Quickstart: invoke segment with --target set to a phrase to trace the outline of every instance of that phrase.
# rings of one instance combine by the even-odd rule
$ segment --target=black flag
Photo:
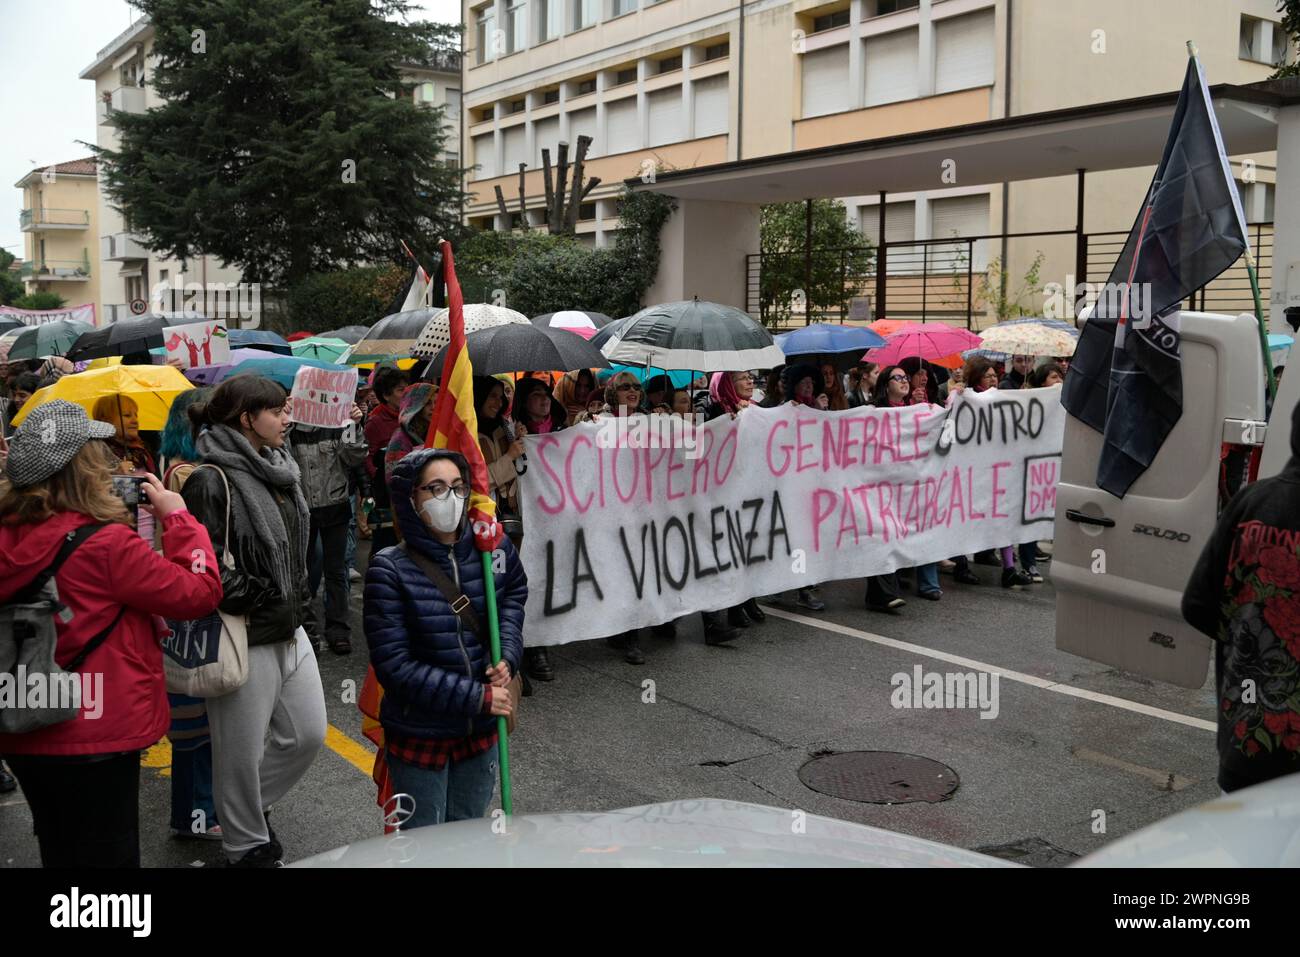
[[[1096,485],[1121,499],[1151,463],[1182,414],[1180,335],[1175,314],[1184,300],[1231,265],[1248,248],[1244,217],[1200,63],[1191,57],[1165,149],[1143,205],[1122,252],[1082,333],[1064,385],[1062,401],[1069,413],[1105,435]]]

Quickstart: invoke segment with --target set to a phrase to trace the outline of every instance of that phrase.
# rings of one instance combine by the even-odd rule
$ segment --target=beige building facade
[[[1186,40],[1195,40],[1210,83],[1246,84],[1268,78],[1277,61],[1291,57],[1272,0],[1093,0],[1087,3],[1039,0],[766,0],[738,5],[706,0],[465,0],[464,143],[469,166],[467,221],[484,229],[517,226],[518,164],[524,162],[529,222],[542,223],[541,148],[593,137],[586,173],[601,179],[579,216],[579,235],[589,243],[606,244],[617,227],[617,198],[625,178],[930,131],[1178,90],[1187,65]],[[978,236],[999,237],[950,247],[948,255],[971,253],[976,272],[1001,258],[1014,287],[1041,252],[1040,281],[1064,283],[1076,270],[1075,235],[1000,238],[1005,234],[1074,230],[1080,222],[1078,176],[995,184],[963,184],[960,156],[934,169],[934,188],[885,196],[884,239],[893,244]],[[732,300],[744,298],[745,254],[758,252],[757,216],[742,215],[719,237],[718,213],[682,210],[710,234],[707,241],[692,243],[689,225],[669,223],[669,234],[699,248],[681,259],[708,258],[699,275],[732,274]],[[1082,230],[1091,233],[1129,230],[1154,166],[1083,175]],[[1271,154],[1232,157],[1249,223],[1270,221],[1276,160]],[[879,194],[877,184],[862,182],[859,193],[842,196],[852,221],[873,244],[881,241]],[[651,295],[691,294],[690,285],[664,275]],[[501,185],[512,216],[501,217],[493,194]],[[894,249],[896,264],[922,256],[904,246]],[[748,201],[764,204],[760,188]]]
[[[96,303],[98,317],[100,270],[95,241],[98,226],[99,196],[95,159],[90,157],[34,169],[14,185],[24,192],[19,226],[24,235],[24,257],[19,273],[27,293],[41,291],[54,293],[64,299],[68,307]]]

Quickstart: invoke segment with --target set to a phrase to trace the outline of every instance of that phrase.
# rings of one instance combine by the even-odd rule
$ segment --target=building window
[[[561,29],[560,21],[562,8],[562,0],[536,0],[537,43],[541,43],[559,36]]]
[[[431,104],[434,100],[435,94],[435,85],[431,82],[424,82],[419,85],[417,92],[418,102]]]
[[[543,92],[543,104],[546,105],[558,103],[560,98],[560,92],[558,88],[557,89],[547,90]]]
[[[729,57],[729,42],[725,41],[724,42],[712,45],[705,48],[704,53],[704,59],[706,62],[718,59]]]
[[[665,58],[657,62],[657,73],[662,74],[682,69],[682,55],[677,55]]]
[[[1239,59],[1260,61],[1261,40],[1263,21],[1247,16],[1242,16],[1240,21],[1239,42]]]
[[[472,110],[472,116],[475,122],[485,122],[492,121],[495,117],[495,111],[494,106],[490,105],[485,107],[479,108]]]
[[[1280,25],[1274,24],[1272,34],[1272,63],[1277,66],[1285,66],[1289,59],[1289,47],[1287,35]]]
[[[476,29],[477,63],[482,64],[495,59],[497,38],[496,33],[495,10],[494,4],[488,4],[478,10],[476,18]]]
[[[614,86],[620,86],[636,82],[637,78],[637,67],[632,67],[617,71]]]
[[[812,51],[803,55],[800,64],[802,72],[802,117],[807,118],[831,114],[848,110],[851,104],[849,93],[849,48],[842,44],[828,49]]]
[[[593,221],[596,217],[596,207],[595,203],[584,203],[579,206],[578,221]]]
[[[526,107],[525,99],[518,99],[508,102],[506,111],[507,115],[513,115],[524,111]]]
[[[576,86],[576,96],[580,96],[590,94],[596,92],[597,82],[595,77],[579,81]]]
[[[812,32],[816,33],[847,25],[850,19],[850,12],[848,8],[814,18]]]
[[[637,0],[610,0],[611,18],[616,18],[629,13],[634,12],[637,8]]]
[[[597,6],[598,0],[573,0],[574,6],[574,30],[580,30],[593,25],[597,18]]]
[[[917,8],[920,0],[876,0],[875,4],[869,8],[873,11],[868,16],[882,16],[904,10]]]
[[[450,89],[445,90],[445,119],[459,123],[459,117],[461,109],[461,93],[459,89]]]
[[[939,22],[935,29],[934,78],[934,92],[938,94],[992,85],[994,81],[996,38],[993,12],[989,11],[949,18]]]
[[[459,158],[458,154],[448,154],[443,157],[442,163],[446,168],[455,170],[459,168]]]
[[[511,54],[523,49],[525,45],[527,9],[525,0],[519,0],[508,5],[506,11],[506,53]]]

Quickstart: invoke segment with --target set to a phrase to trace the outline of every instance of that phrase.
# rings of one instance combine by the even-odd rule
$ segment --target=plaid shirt
[[[495,730],[485,735],[450,739],[433,739],[386,734],[386,751],[399,760],[429,770],[440,771],[452,763],[464,761],[490,750],[497,745],[498,736]],[[491,714],[492,687],[488,684],[484,689],[483,714]]]

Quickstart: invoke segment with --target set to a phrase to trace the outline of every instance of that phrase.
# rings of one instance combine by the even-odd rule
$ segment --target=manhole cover
[[[858,751],[814,757],[800,768],[799,777],[804,785],[820,793],[861,803],[894,804],[917,802],[937,803],[946,800],[956,791],[960,783],[957,773],[942,763],[913,754],[890,752]]]

